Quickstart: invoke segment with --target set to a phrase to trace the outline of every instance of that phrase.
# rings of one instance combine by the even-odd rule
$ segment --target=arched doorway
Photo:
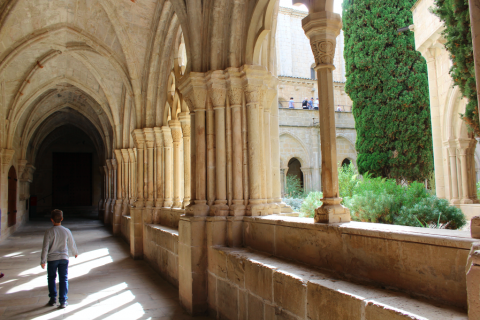
[[[341,166],[344,167],[348,167],[351,163],[350,159],[346,158],[342,161],[342,162]]]
[[[304,192],[304,178],[303,173],[301,169],[301,165],[300,161],[296,158],[292,158],[288,163],[287,180],[286,190],[285,190],[287,194],[294,197],[298,196],[298,193]]]
[[[16,224],[17,206],[17,175],[15,169],[13,165],[9,170],[8,175],[8,227],[10,227]]]

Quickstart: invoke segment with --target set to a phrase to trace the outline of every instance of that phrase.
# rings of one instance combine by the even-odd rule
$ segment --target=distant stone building
[[[301,21],[308,13],[289,8],[279,7],[276,39],[279,106],[280,145],[282,187],[284,191],[287,175],[297,176],[301,179],[305,192],[321,190],[321,162],[319,120],[319,111],[302,110],[301,102],[306,98],[318,98],[317,82],[314,67],[315,63],[309,41],[302,28]],[[344,40],[342,32],[337,39],[335,58],[334,82],[337,136],[337,159],[340,165],[352,162],[355,166],[357,155],[355,149],[356,134],[354,120],[351,112],[352,101],[345,92],[345,61],[343,55]],[[293,96],[296,110],[288,109],[288,100]]]

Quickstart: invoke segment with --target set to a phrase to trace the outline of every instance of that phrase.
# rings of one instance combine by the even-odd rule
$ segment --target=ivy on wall
[[[432,11],[436,15],[444,22],[445,28],[443,35],[446,40],[445,46],[449,53],[453,64],[450,70],[450,74],[453,79],[455,84],[459,87],[464,97],[468,98],[469,102],[466,107],[465,114],[461,115],[462,119],[466,122],[468,130],[474,132],[476,136],[480,136],[480,126],[479,122],[477,94],[475,76],[474,62],[472,41],[468,0],[435,0],[435,6]]]
[[[345,36],[346,90],[353,102],[353,114],[355,118],[357,134],[356,148],[358,153],[357,163],[360,175],[368,172],[374,176],[394,178],[398,181],[422,181],[428,177],[433,168],[432,136],[430,116],[427,68],[424,58],[415,49],[413,32],[398,33],[396,29],[411,25],[413,20],[410,9],[416,0],[343,0],[343,28]]]

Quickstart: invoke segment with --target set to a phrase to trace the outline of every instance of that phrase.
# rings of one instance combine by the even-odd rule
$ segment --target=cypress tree
[[[346,90],[353,102],[353,111],[357,134],[356,148],[358,153],[357,163],[360,175],[368,172],[374,176],[393,178],[399,181],[421,181],[427,178],[433,169],[432,136],[430,114],[427,69],[425,60],[415,49],[413,32],[398,32],[397,29],[412,25],[412,14],[410,10],[416,0],[343,0],[343,21],[345,38]]]

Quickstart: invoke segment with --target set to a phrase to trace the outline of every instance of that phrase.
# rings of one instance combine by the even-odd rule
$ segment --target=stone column
[[[136,193],[137,188],[136,187],[137,183],[136,178],[136,154],[134,148],[127,149],[128,150],[130,162],[130,175],[129,179],[130,183],[129,182],[129,187],[130,193],[129,191],[130,196],[129,201],[130,206],[133,206],[136,199],[137,194]]]
[[[263,214],[262,183],[262,157],[261,153],[262,147],[261,132],[262,124],[260,122],[260,104],[262,103],[264,91],[263,84],[263,68],[258,66],[253,66],[245,65],[242,69],[242,76],[246,101],[246,114],[248,149],[249,201],[247,208],[247,215],[257,216]]]
[[[211,207],[214,203],[216,194],[215,185],[215,143],[214,120],[214,116],[213,105],[211,101],[210,97],[207,98],[206,119],[206,139],[207,151],[206,155],[207,167],[207,204]]]
[[[184,155],[183,153],[184,159],[184,193],[183,206],[184,208],[190,204],[191,196],[191,137],[190,116],[189,112],[179,113],[179,120],[181,124],[182,130],[183,141]]]
[[[234,216],[245,216],[245,204],[243,190],[243,150],[242,127],[242,108],[243,92],[241,75],[238,68],[228,68],[226,74],[226,79],[228,90],[228,97],[230,102],[232,125],[232,173],[233,195],[232,206],[231,204],[229,215]]]
[[[215,200],[214,204],[211,208],[211,215],[220,216],[228,216],[227,195],[226,144],[226,130],[225,126],[226,120],[225,116],[226,100],[226,83],[223,71],[213,71],[206,76],[209,95],[211,99],[215,116],[214,125],[215,149],[215,164],[212,169],[209,162],[209,169],[215,170]],[[214,145],[210,138],[214,134],[209,126],[206,133],[210,136],[208,141],[209,145],[208,149],[210,154],[210,145]],[[210,124],[207,118],[207,126]],[[211,185],[209,180],[209,191]],[[209,179],[211,175],[209,171]],[[208,109],[206,114],[209,114]]]
[[[460,203],[458,189],[457,171],[456,154],[457,150],[456,149],[455,142],[450,140],[448,149],[450,162],[451,187],[452,195],[452,199],[449,201],[453,204],[457,204]]]
[[[274,99],[274,103],[272,104],[271,111],[271,159],[272,167],[271,165],[272,177],[272,193],[274,202],[282,207],[285,205],[281,205],[282,201],[282,186],[281,182],[283,178],[280,171],[280,161],[279,130],[279,120],[278,97],[278,93]]]
[[[106,162],[106,166],[104,166],[106,178],[106,182],[107,188],[106,187],[107,192],[107,196],[105,208],[104,222],[105,226],[110,224],[110,215],[112,203],[112,194],[111,163],[111,159],[107,159]]]
[[[321,138],[322,167],[323,205],[315,210],[315,222],[327,223],[344,222],[350,221],[350,211],[340,204],[342,200],[339,196],[336,143],[335,122],[333,78],[332,73],[335,68],[333,64],[336,44],[336,38],[339,34],[342,27],[341,15],[328,11],[316,11],[316,7],[309,15],[302,20],[302,26],[310,42],[315,59],[319,93],[320,134]]]
[[[136,163],[137,167],[136,174],[136,187],[137,185],[135,208],[143,208],[145,203],[144,200],[144,156],[145,142],[143,133],[143,129],[135,129],[132,134],[137,151],[136,158]]]
[[[436,48],[430,48],[421,52],[427,63],[429,88],[430,106],[432,130],[434,161],[435,186],[436,190],[436,195],[440,198],[445,198],[445,181],[443,159],[442,134],[441,133],[442,125],[440,117],[437,77],[436,64]]]
[[[163,126],[162,129],[164,145],[164,203],[163,207],[171,208],[173,204],[173,152],[172,148],[173,148],[172,132],[171,128],[167,126]]]
[[[181,177],[181,165],[182,159],[181,148],[182,136],[181,123],[177,120],[170,120],[169,124],[171,131],[173,142],[173,188],[173,208],[182,208],[182,201],[181,194],[183,185]]]
[[[144,180],[145,186],[147,191],[145,195],[145,201],[146,199],[145,206],[148,208],[152,208],[154,205],[154,157],[155,137],[154,128],[144,128],[143,130],[146,148],[146,158],[144,162],[146,167],[144,170],[145,171]]]
[[[274,213],[274,208],[276,213],[280,212],[276,210],[278,206],[274,204],[273,192],[272,167],[272,148],[271,125],[271,108],[277,108],[278,110],[278,105],[273,103],[274,100],[276,100],[277,92],[277,82],[275,78],[271,77],[272,81],[269,83],[269,87],[266,94],[266,103],[264,109],[264,136],[265,154],[266,186],[266,195],[267,201],[270,205],[271,213]]]
[[[480,0],[469,0],[470,21],[472,37],[472,43],[474,56],[475,68],[475,78],[477,79],[476,83],[477,93],[477,100],[480,104],[480,42]]]
[[[129,209],[129,200],[131,196],[130,193],[130,186],[131,182],[130,177],[130,166],[131,168],[129,153],[128,154],[128,149],[121,149],[123,160],[123,176],[124,174],[123,183],[123,200],[122,215],[124,215],[128,216],[130,212]]]
[[[479,201],[477,195],[476,183],[477,177],[475,165],[475,151],[477,143],[477,139],[471,138],[470,141],[469,147],[467,150],[467,157],[468,161],[467,161],[469,173],[468,172],[469,182],[469,199],[470,199],[475,203],[479,203]]]
[[[163,207],[164,201],[164,158],[163,154],[164,148],[164,142],[162,129],[158,127],[154,128],[156,147],[156,168],[155,172],[156,176],[156,193],[155,208],[159,208]]]
[[[99,166],[99,170],[102,178],[102,195],[100,200],[98,204],[98,212],[99,210],[98,216],[99,220],[103,221],[105,213],[106,185],[105,171],[103,167],[104,166]]]
[[[468,161],[467,156],[467,150],[470,144],[470,140],[459,139],[457,142],[457,147],[459,154],[461,164],[462,186],[462,191],[463,189],[461,203],[464,204],[470,204],[474,202],[469,198],[469,182],[467,162]]]
[[[114,150],[116,161],[116,190],[117,192],[114,212],[113,227],[113,234],[118,236],[121,232],[121,227],[122,205],[123,202],[122,197],[122,171],[123,167],[122,164],[123,160],[121,150],[119,149]]]

